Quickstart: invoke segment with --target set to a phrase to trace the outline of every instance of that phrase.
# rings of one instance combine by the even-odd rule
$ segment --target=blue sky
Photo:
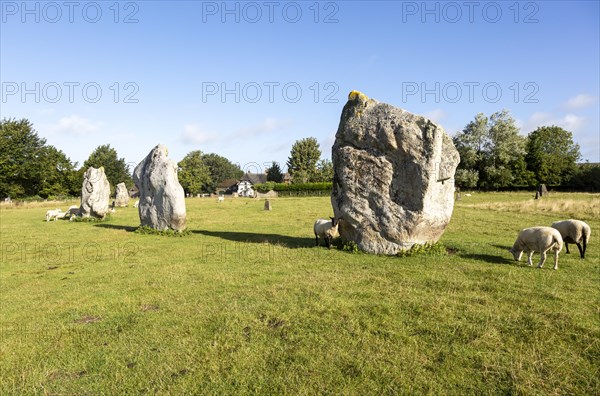
[[[600,14],[598,1],[469,2],[313,1],[203,2],[199,1],[41,2],[1,1],[0,74],[2,85],[1,117],[27,118],[33,122],[38,133],[80,165],[97,145],[110,143],[129,164],[135,165],[158,143],[168,145],[171,157],[179,162],[192,149],[218,153],[254,172],[274,160],[284,165],[293,142],[311,135],[319,140],[324,158],[331,158],[331,148],[347,93],[356,88],[371,97],[434,119],[452,136],[478,114],[509,109],[524,135],[542,125],[558,125],[572,132],[585,160],[600,162],[599,119],[599,26]]]

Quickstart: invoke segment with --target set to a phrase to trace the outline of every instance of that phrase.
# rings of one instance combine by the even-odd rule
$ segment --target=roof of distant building
[[[217,184],[217,188],[229,188],[237,184],[238,184],[238,180],[234,179],[227,179]]]
[[[240,180],[241,181],[248,181],[254,185],[255,184],[259,184],[266,183],[267,181],[267,175],[265,174],[245,173]]]

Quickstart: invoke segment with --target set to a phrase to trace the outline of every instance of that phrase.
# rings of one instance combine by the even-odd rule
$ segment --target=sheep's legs
[[[563,243],[565,244],[566,252],[568,254],[570,254],[569,247],[567,242]]]
[[[546,252],[541,252],[541,258],[539,264],[538,263],[538,268],[542,268],[542,267],[546,260]]]
[[[316,242],[316,246],[319,246],[319,240],[318,235],[315,234]]]
[[[331,246],[331,239],[330,237],[326,237],[325,239],[327,248],[330,248]]]
[[[557,270],[558,268],[558,258],[559,252],[560,251],[556,250],[554,252],[554,270]]]
[[[576,244],[579,250],[581,258],[584,258],[585,254],[585,252],[582,248],[581,244],[579,243]]]
[[[528,266],[532,266],[532,261],[533,251],[529,251],[531,252],[528,252]]]

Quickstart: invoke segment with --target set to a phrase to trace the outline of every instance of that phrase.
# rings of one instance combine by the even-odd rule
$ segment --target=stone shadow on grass
[[[286,235],[274,234],[268,234],[245,232],[215,231],[199,230],[192,230],[192,233],[221,238],[227,240],[237,242],[263,243],[278,244],[294,249],[295,248],[300,248],[315,247],[315,238],[294,237]]]
[[[128,226],[112,224],[95,224],[94,227],[106,228],[108,229],[123,230],[127,232],[133,232],[139,227],[132,226]]]

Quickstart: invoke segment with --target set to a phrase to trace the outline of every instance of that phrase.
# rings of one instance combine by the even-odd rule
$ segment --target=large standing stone
[[[126,183],[119,183],[116,187],[115,205],[118,207],[126,207],[128,206],[129,198],[129,193],[125,184]]]
[[[159,230],[171,229],[179,231],[184,230],[186,226],[186,211],[184,190],[178,181],[177,172],[177,164],[168,157],[168,151],[166,147],[159,144],[153,149],[143,161],[138,164],[134,171],[133,177],[140,194],[140,198],[138,207],[141,224]]]
[[[450,138],[442,128],[428,119],[371,99],[356,91],[352,91],[343,110],[332,153],[334,172],[333,192],[331,198],[335,216],[342,219],[339,226],[339,231],[342,238],[356,243],[361,250],[377,254],[395,254],[416,244],[438,241],[451,218],[454,201],[454,174],[459,161],[459,155]]]
[[[79,212],[81,217],[89,217],[104,218],[109,209],[110,189],[110,185],[106,177],[103,166],[99,168],[89,167],[85,173],[82,188],[81,204]]]

